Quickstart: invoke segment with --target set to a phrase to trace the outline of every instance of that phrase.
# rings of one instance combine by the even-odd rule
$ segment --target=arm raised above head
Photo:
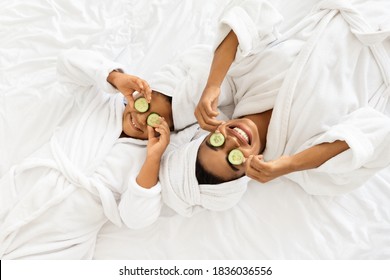
[[[240,59],[257,53],[263,49],[278,38],[278,34],[277,27],[282,20],[282,16],[278,12],[268,1],[256,0],[247,0],[233,7],[225,12],[222,16],[218,27],[216,39],[216,48],[208,79],[199,102],[195,110],[195,115],[201,127],[206,130],[211,131],[215,130],[222,122],[216,119],[219,113],[217,109],[221,85],[231,66],[234,60],[240,64]]]
[[[229,33],[215,51],[207,83],[195,111],[195,115],[199,123],[202,128],[210,131],[214,130],[222,122],[214,118],[218,115],[217,104],[218,106],[218,99],[220,92],[220,87],[229,69],[235,58],[237,47],[239,43],[237,37],[233,31],[230,31]]]

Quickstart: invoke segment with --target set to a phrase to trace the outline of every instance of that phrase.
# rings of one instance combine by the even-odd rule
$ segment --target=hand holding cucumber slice
[[[149,114],[149,116],[147,118],[147,124],[152,127],[155,127],[160,124],[160,115],[156,113],[152,112],[154,113]]]
[[[229,162],[234,165],[239,165],[243,163],[245,158],[243,153],[238,149],[233,149],[233,150],[229,152],[228,157]]]
[[[210,144],[214,147],[219,147],[223,145],[225,141],[225,138],[223,134],[219,132],[216,132],[212,134],[210,138]]]
[[[135,108],[138,112],[143,113],[145,112],[149,109],[149,105],[146,99],[147,98],[141,97],[135,100],[137,101],[134,102],[134,106]]]

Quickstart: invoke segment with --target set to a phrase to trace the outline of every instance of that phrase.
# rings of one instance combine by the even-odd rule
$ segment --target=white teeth
[[[248,144],[249,142],[249,137],[246,132],[241,129],[237,127],[234,127],[233,130],[237,132],[239,134],[245,139]]]
[[[131,121],[134,126],[134,127],[138,128],[138,127],[135,123],[132,116],[131,117]]]

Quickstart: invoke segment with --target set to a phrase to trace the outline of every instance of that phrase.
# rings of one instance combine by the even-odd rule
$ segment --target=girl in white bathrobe
[[[67,114],[67,122],[57,128],[49,142],[45,144],[26,159],[14,166],[0,178],[0,259],[87,259],[92,258],[98,230],[108,220],[119,226],[123,223],[130,228],[139,228],[147,226],[154,222],[160,214],[161,204],[161,189],[158,179],[160,159],[170,140],[170,126],[166,120],[172,121],[164,106],[170,106],[169,101],[153,94],[150,108],[164,117],[155,127],[148,126],[142,135],[140,127],[135,127],[142,119],[132,120],[128,118],[134,101],[132,94],[136,89],[150,100],[152,94],[147,83],[137,77],[121,73],[121,66],[94,52],[72,50],[59,57],[57,68],[60,82],[57,87],[62,88],[64,94],[73,93],[74,102]],[[149,142],[127,136],[145,135]],[[119,90],[127,97],[128,105],[124,106],[123,97]],[[51,117],[42,112],[42,118]],[[154,133],[159,132],[159,138]]]

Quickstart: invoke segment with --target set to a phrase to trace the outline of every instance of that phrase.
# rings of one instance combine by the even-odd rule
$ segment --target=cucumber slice
[[[146,112],[149,108],[149,105],[146,99],[147,98],[141,97],[135,100],[137,101],[134,102],[134,106],[137,111],[142,113]]]
[[[214,147],[219,147],[223,145],[225,141],[225,138],[223,134],[219,132],[218,132],[211,134],[210,140],[209,140],[211,145]]]
[[[234,165],[239,165],[243,163],[245,158],[242,152],[238,149],[233,149],[233,150],[229,152],[228,157],[229,162]]]
[[[156,113],[151,113],[147,118],[147,124],[152,127],[155,127],[160,124],[160,115]]]

